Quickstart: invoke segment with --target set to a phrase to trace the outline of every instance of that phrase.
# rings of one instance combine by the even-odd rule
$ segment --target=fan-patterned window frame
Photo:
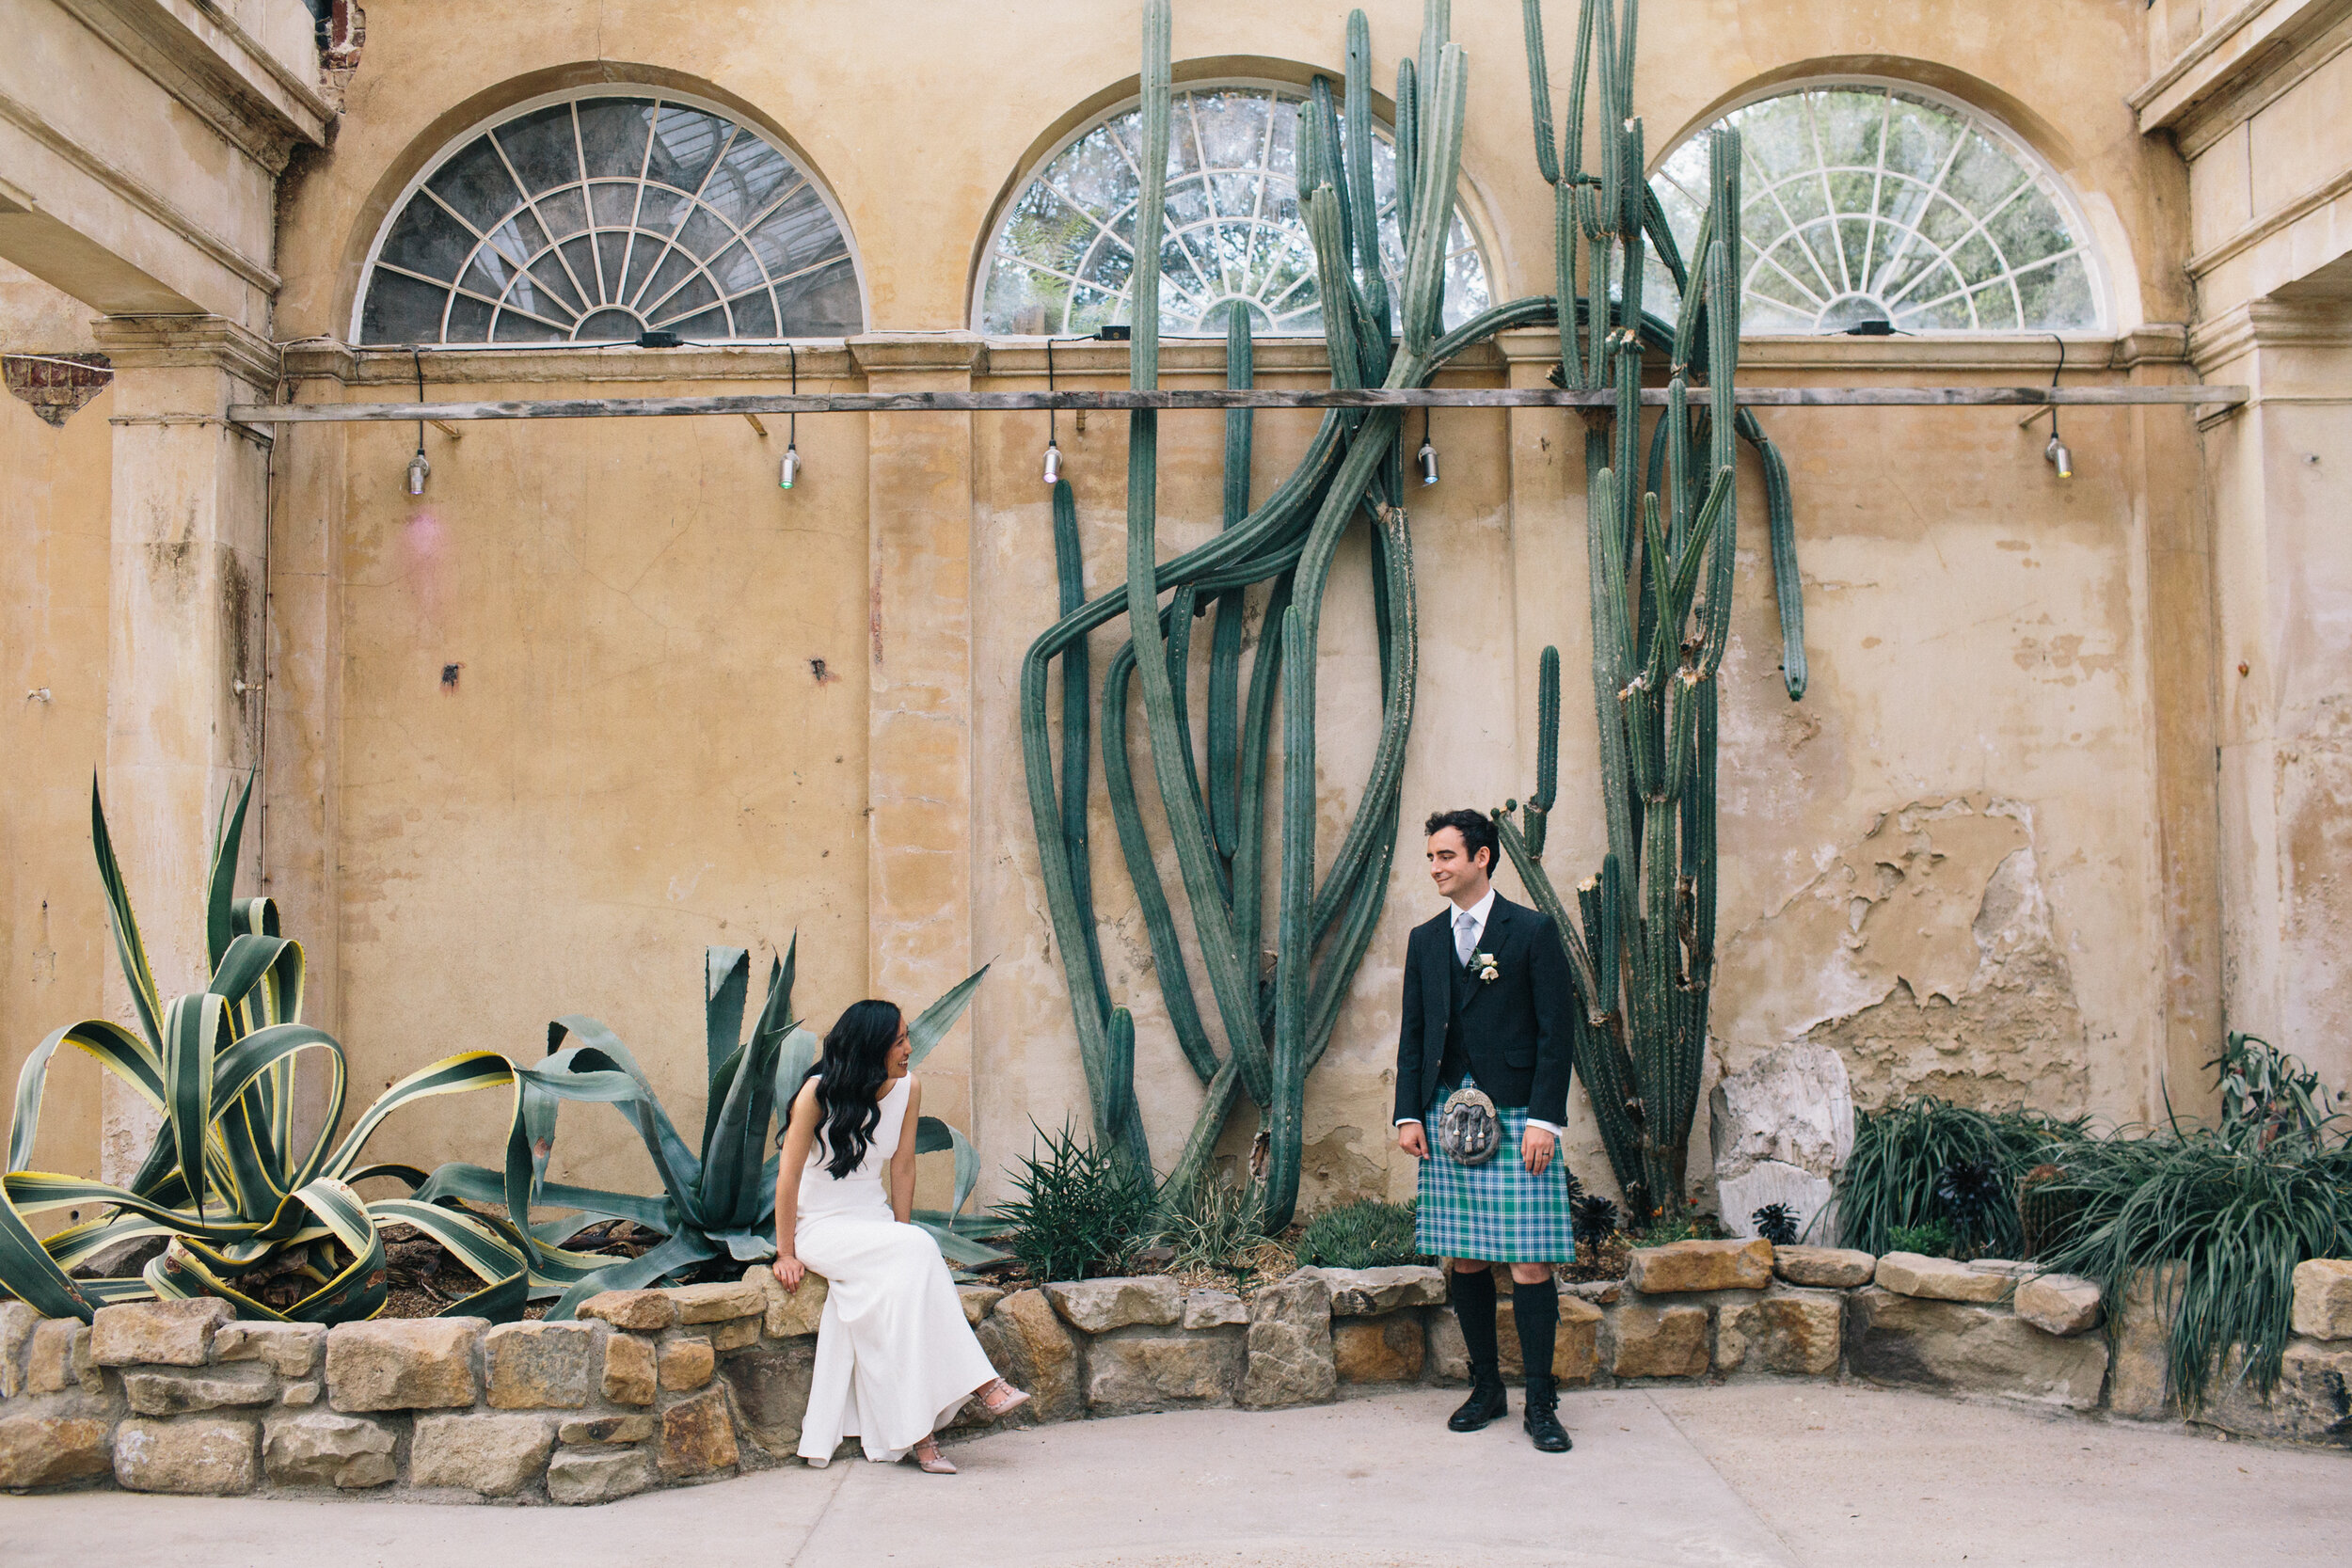
[[[1176,84],[1172,107],[1168,249],[1163,255],[1162,316],[1165,336],[1222,335],[1230,300],[1245,299],[1253,307],[1253,336],[1317,337],[1323,333],[1312,255],[1295,190],[1295,112],[1308,99],[1296,83],[1250,78],[1220,78]],[[1115,171],[1123,190],[1136,185],[1139,100],[1129,99],[1089,118],[1028,167],[993,224],[975,278],[970,317],[977,330],[993,337],[1063,337],[1090,335],[1100,324],[1131,322],[1131,281],[1110,291],[1091,269],[1098,261],[1115,266],[1135,214],[1132,194],[1116,203],[1066,188],[1057,173],[1088,157],[1125,160]],[[1452,326],[1493,303],[1495,272],[1458,193],[1449,247],[1445,320]],[[1253,165],[1214,160],[1200,118],[1202,104],[1221,94],[1266,96],[1294,113],[1263,115]],[[1088,221],[1076,262],[1064,270],[1015,248],[1024,219],[1034,217],[1041,193]],[[999,309],[998,270],[1003,263],[1066,280],[1071,286],[1037,330],[1016,324]],[[1403,257],[1393,214],[1393,130],[1375,121],[1375,170],[1384,266],[1393,297]],[[1202,276],[1220,255],[1206,245],[1235,226],[1250,232],[1237,273],[1224,268],[1213,285]],[[1263,285],[1253,279],[1259,235],[1271,233],[1284,248]]]
[[[801,157],[737,111],[694,96],[632,84],[600,84],[535,97],[502,109],[453,138],[409,181],[372,241],[352,311],[352,341],[493,348],[557,342],[630,343],[644,330],[671,331],[693,341],[756,342],[854,335],[868,318],[865,274],[841,209]],[[437,316],[429,311],[429,293],[441,293]]]
[[[2026,143],[1983,110],[1910,82],[1874,77],[1835,77],[1776,85],[1736,104],[1694,132],[1654,166],[1651,182],[1679,243],[1691,244],[1706,197],[1706,132],[1725,123],[1743,131],[1742,330],[1753,335],[1820,335],[1886,328],[1920,336],[2103,334],[2109,319],[2106,280],[2085,213],[2064,182]],[[1856,119],[1853,135],[1823,125],[1832,98],[1881,100],[1876,127]],[[1673,315],[1675,292],[1654,260],[1645,291],[1659,314]]]

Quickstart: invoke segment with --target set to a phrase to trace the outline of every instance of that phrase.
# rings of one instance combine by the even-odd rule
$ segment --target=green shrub
[[[1963,1250],[1962,1240],[1950,1224],[1939,1217],[1921,1224],[1895,1227],[1887,1235],[1886,1251],[1912,1253],[1933,1258],[1955,1258]]]
[[[1420,1258],[1415,1236],[1415,1204],[1397,1204],[1364,1198],[1326,1212],[1309,1223],[1295,1251],[1298,1265],[1352,1268],[1382,1267],[1412,1263]]]
[[[2189,1411],[2204,1402],[2215,1370],[2234,1361],[2241,1376],[2265,1399],[2276,1386],[2291,1329],[2292,1273],[2306,1259],[2352,1256],[2352,1140],[2321,1131],[2283,1130],[2267,1118],[2251,1118],[2217,1130],[2174,1126],[2160,1134],[2104,1140],[2069,1159],[2065,1173],[2040,1190],[2079,1201],[2066,1237],[2046,1260],[2052,1269],[2097,1279],[2113,1301],[2141,1271],[2168,1264],[2172,1318],[2169,1356],[2172,1383]]]
[[[2086,1118],[2064,1120],[2028,1110],[1985,1111],[1957,1106],[1931,1096],[1917,1096],[1857,1117],[1854,1146],[1838,1183],[1838,1210],[1845,1245],[1881,1254],[1897,1249],[1891,1238],[1896,1228],[1940,1222],[1954,1232],[1955,1243],[2003,1257],[2024,1256],[2024,1237],[2013,1201],[1970,1203],[1957,1215],[1946,1195],[1960,1196],[1946,1175],[1965,1170],[2006,1195],[2014,1195],[2018,1179],[2043,1162],[2062,1162],[2067,1150],[2090,1141]]]
[[[1022,1159],[1011,1184],[1019,1196],[993,1211],[993,1217],[1009,1228],[1003,1244],[1040,1283],[1118,1272],[1141,1241],[1155,1196],[1148,1180],[1130,1175],[1109,1151],[1083,1142],[1069,1123],[1057,1133],[1040,1132],[1040,1152]]]
[[[1265,1242],[1262,1227],[1263,1210],[1263,1184],[1256,1181],[1243,1186],[1205,1178],[1196,1185],[1189,1196],[1166,1214],[1161,1240],[1175,1250],[1175,1267],[1240,1272],[1247,1268],[1240,1260],[1242,1253]]]

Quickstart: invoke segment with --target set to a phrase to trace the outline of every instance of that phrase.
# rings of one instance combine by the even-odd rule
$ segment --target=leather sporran
[[[1502,1124],[1492,1100],[1480,1089],[1467,1085],[1452,1094],[1439,1112],[1436,1135],[1438,1146],[1454,1163],[1465,1165],[1479,1165],[1493,1158],[1502,1143]]]

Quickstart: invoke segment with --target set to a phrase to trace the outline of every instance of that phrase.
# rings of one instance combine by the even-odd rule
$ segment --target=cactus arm
[[[1394,133],[1395,214],[1400,233],[1410,231],[1415,200],[1421,110],[1419,101],[1419,82],[1415,62],[1408,56],[1399,60],[1394,103],[1397,119]]]
[[[1351,241],[1356,260],[1365,314],[1385,340],[1391,309],[1381,264],[1373,175],[1373,135],[1370,88],[1372,71],[1368,24],[1361,9],[1351,10],[1346,23],[1345,121],[1343,128],[1346,184],[1352,219]]]
[[[1522,21],[1529,72],[1535,156],[1540,176],[1549,183],[1557,184],[1561,177],[1553,125],[1539,0],[1522,0]]]
[[[1240,655],[1246,628],[1246,597],[1240,589],[1220,592],[1216,600],[1207,710],[1208,786],[1211,824],[1221,855],[1229,863],[1235,856],[1238,839],[1237,799]],[[1224,461],[1224,527],[1231,530],[1248,516],[1254,410],[1235,409],[1227,413]],[[1238,304],[1229,310],[1227,322],[1227,386],[1245,388],[1254,383],[1251,324],[1247,309]]]

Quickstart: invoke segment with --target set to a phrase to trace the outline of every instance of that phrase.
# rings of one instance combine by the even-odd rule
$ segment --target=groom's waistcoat
[[[1494,958],[1497,978],[1485,981],[1457,959],[1450,910],[1415,928],[1408,939],[1397,1071],[1396,1117],[1422,1118],[1441,1086],[1454,1086],[1467,1073],[1502,1106],[1526,1107],[1535,1118],[1564,1125],[1573,1051],[1571,1029],[1572,985],[1565,958],[1548,917],[1498,895],[1475,948]]]

